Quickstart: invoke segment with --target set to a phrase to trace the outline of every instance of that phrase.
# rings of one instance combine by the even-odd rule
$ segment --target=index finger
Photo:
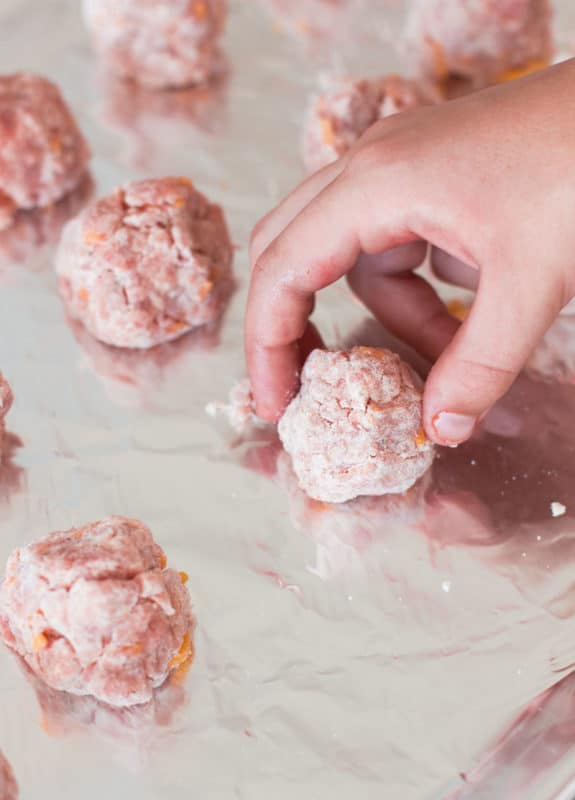
[[[315,292],[333,283],[351,269],[361,252],[378,253],[419,238],[409,225],[415,198],[400,164],[390,162],[382,169],[376,166],[375,153],[363,150],[358,168],[354,163],[317,195],[262,253],[252,272],[245,324],[245,343],[247,364],[259,415],[271,421],[278,419],[298,387],[299,375],[299,340],[305,332]],[[382,183],[394,187],[394,191],[382,192]]]

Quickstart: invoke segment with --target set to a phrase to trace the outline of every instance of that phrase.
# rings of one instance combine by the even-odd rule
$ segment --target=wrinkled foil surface
[[[0,367],[14,388],[15,404],[7,419],[11,437],[0,466],[0,561],[15,547],[49,532],[113,514],[134,515],[150,525],[174,568],[186,570],[198,623],[193,667],[159,690],[152,705],[123,712],[51,691],[36,682],[5,648],[0,650],[0,746],[14,766],[23,800],[97,798],[264,800],[290,798],[434,800],[438,798],[568,799],[574,770],[575,684],[570,676],[575,666],[575,320],[565,315],[549,333],[527,370],[470,444],[440,453],[430,474],[404,497],[362,499],[340,507],[310,502],[301,492],[271,430],[240,438],[204,413],[207,402],[225,399],[234,380],[243,376],[242,321],[248,277],[247,243],[252,224],[301,179],[300,130],[309,95],[324,70],[350,70],[358,76],[401,68],[398,39],[404,13],[403,2],[233,1],[224,45],[228,75],[211,89],[151,95],[107,78],[93,58],[76,0],[3,0],[0,9],[0,71],[23,69],[41,72],[59,82],[92,146],[94,191],[101,195],[126,179],[173,174],[190,176],[201,190],[224,207],[236,246],[237,289],[223,322],[148,353],[118,352],[93,340],[78,324],[67,321],[57,293],[52,257],[58,228],[89,196],[90,185],[45,215],[28,217],[0,242]],[[340,284],[322,293],[314,318],[330,345],[385,343],[384,334]],[[575,9],[567,0],[556,3],[560,47],[569,52]],[[443,287],[446,298],[463,295]]]

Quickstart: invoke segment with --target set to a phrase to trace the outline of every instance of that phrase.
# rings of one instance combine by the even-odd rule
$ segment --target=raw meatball
[[[222,63],[217,44],[224,25],[227,13],[227,0],[84,0],[84,16],[96,49],[114,72],[152,88],[182,87],[205,82],[222,68]]]
[[[0,451],[2,450],[5,433],[5,418],[13,403],[13,395],[10,386],[0,371]]]
[[[407,53],[418,75],[446,85],[453,79],[466,81],[473,88],[479,88],[529,72],[547,65],[552,55],[551,10],[548,0],[413,0],[405,35]]]
[[[90,156],[88,147],[58,88],[46,78],[26,73],[0,76],[0,230],[10,224],[17,209],[26,209],[48,206],[76,187],[85,174]]]
[[[16,781],[10,765],[1,752],[0,753],[0,800],[17,800],[18,794],[18,789]]]
[[[154,687],[162,685],[170,671],[192,656],[192,618],[185,574],[166,568],[166,558],[147,527],[139,521],[117,516],[76,528],[53,533],[32,544],[17,550],[9,558],[5,579],[0,589],[0,633],[6,644],[20,655],[36,675],[51,687],[79,695],[90,695],[111,705],[128,706],[151,701]]]
[[[313,99],[307,114],[303,138],[303,157],[306,168],[310,171],[315,171],[337,159],[350,149],[368,128],[377,121],[391,115],[423,104],[427,100],[414,83],[397,75],[390,75],[383,78],[356,80],[349,77],[327,79],[324,92]]]
[[[355,347],[348,351],[333,352],[316,350],[311,353],[302,370],[300,392],[290,403],[279,423],[278,432],[285,449],[291,457],[293,466],[301,487],[311,498],[333,503],[344,502],[361,495],[376,495],[405,492],[430,466],[433,459],[433,448],[423,432],[419,383],[411,368],[396,355],[387,350],[367,347]]]
[[[130,183],[97,201],[65,227],[57,257],[57,271],[60,277],[60,289],[70,315],[82,321],[91,334],[102,341],[120,347],[145,348],[176,338],[192,328],[214,321],[222,314],[230,293],[232,248],[222,211],[195,190],[188,178],[163,178]]]

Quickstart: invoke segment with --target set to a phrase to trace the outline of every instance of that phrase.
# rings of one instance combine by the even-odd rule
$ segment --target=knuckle
[[[389,149],[388,144],[385,139],[377,139],[379,140],[369,142],[363,145],[353,152],[350,157],[344,170],[345,173],[355,175],[362,174],[366,172],[370,173],[379,168],[389,160]]]
[[[416,141],[410,129],[406,129],[401,118],[403,114],[398,114],[381,121],[370,128],[367,137],[360,141],[357,147],[349,156],[346,169],[355,173],[367,171],[371,172],[375,169],[401,163],[411,158],[413,145]]]
[[[354,201],[350,209],[361,208],[363,222],[370,219],[375,224],[369,225],[366,221],[365,228],[375,229],[381,197],[388,191],[390,186],[394,186],[401,195],[407,185],[413,184],[413,174],[409,158],[405,156],[405,149],[394,139],[387,138],[369,143],[354,153],[341,178],[346,184],[349,195]]]

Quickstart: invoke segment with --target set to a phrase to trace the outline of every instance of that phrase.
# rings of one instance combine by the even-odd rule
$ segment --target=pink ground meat
[[[344,155],[357,141],[369,127],[379,120],[389,116],[425,103],[427,99],[414,83],[397,75],[389,75],[382,78],[355,80],[349,77],[327,79],[324,92],[312,99],[305,122],[303,137],[303,157],[306,168],[310,171],[315,171]]]
[[[0,230],[10,224],[17,209],[27,209],[46,206],[58,200],[77,186],[86,173],[90,155],[88,147],[58,88],[46,78],[24,73],[0,76]]]
[[[1,752],[0,753],[0,800],[17,800],[18,796],[18,789],[16,781],[10,765]]]
[[[177,668],[192,655],[192,617],[188,592],[184,585],[186,575],[166,568],[166,558],[147,527],[139,521],[116,516],[78,528],[56,532],[14,552],[9,559],[4,580],[0,588],[0,634],[6,644],[22,657],[31,670],[50,687],[79,695],[90,695],[114,706],[128,706],[151,701],[155,688],[163,684],[172,669]]]
[[[84,17],[95,47],[112,71],[151,88],[183,87],[205,82],[222,69],[222,60],[217,46],[227,15],[227,0],[84,0]]]
[[[356,347],[350,350],[333,352],[316,350],[309,355],[302,371],[300,391],[287,408],[278,425],[280,439],[289,455],[301,488],[313,499],[333,503],[345,502],[361,495],[376,495],[405,492],[430,467],[433,460],[433,446],[426,438],[422,427],[421,394],[418,380],[408,365],[390,351],[374,348]]]
[[[412,0],[405,36],[406,54],[418,75],[439,83],[447,83],[452,79],[465,80],[473,88],[480,88],[544,66],[550,61],[552,53],[551,10],[549,0]]]
[[[92,205],[65,227],[57,257],[57,271],[60,277],[60,290],[71,317],[81,320],[92,335],[106,343],[120,347],[146,348],[174,339],[193,328],[215,321],[221,316],[230,295],[232,248],[222,210],[199,193],[187,178],[164,178],[134,182],[121,187]]]

